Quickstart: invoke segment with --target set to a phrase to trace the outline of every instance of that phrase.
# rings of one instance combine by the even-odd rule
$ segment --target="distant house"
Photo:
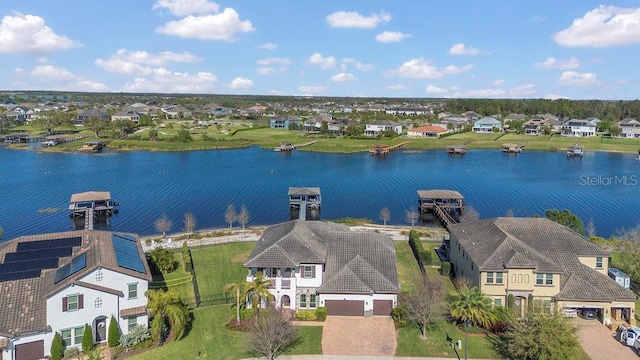
[[[480,119],[481,119],[481,115],[474,111],[468,111],[461,114],[464,116],[470,121],[476,121]]]
[[[442,134],[446,133],[450,131],[443,127],[439,126],[431,125],[423,126],[414,128],[407,131],[407,137],[420,137],[424,138],[431,137],[438,137]]]
[[[504,119],[504,123],[505,125],[512,121],[526,121],[527,117],[527,116],[523,114],[511,113],[512,114],[508,114]]]
[[[394,107],[385,110],[385,113],[391,115],[403,115],[408,116],[429,115],[433,115],[433,110],[428,107]]]
[[[365,136],[376,136],[381,134],[385,131],[391,130],[398,134],[398,135],[402,133],[402,125],[392,121],[386,121],[376,121],[365,125]]]
[[[463,127],[469,124],[469,120],[470,119],[465,116],[461,115],[449,115],[442,118],[441,122],[445,124],[452,124],[452,125],[454,129],[458,129]]]
[[[17,111],[13,110],[15,109],[9,109],[11,110],[6,110],[1,114],[3,115],[9,119],[20,122],[22,122],[26,121],[26,116],[23,112]]]
[[[550,127],[550,123],[543,119],[538,118],[534,118],[527,121],[523,124],[525,135],[540,135],[544,133],[544,127]]]
[[[111,120],[113,121],[120,120],[128,120],[133,122],[137,124],[140,120],[141,115],[139,112],[133,111],[120,111],[111,116]]]
[[[565,136],[587,137],[596,136],[596,125],[590,121],[585,119],[571,119],[561,124],[561,134]]]
[[[494,128],[501,132],[502,128],[502,123],[498,120],[494,118],[490,117],[485,117],[476,121],[475,120],[472,131],[478,133],[489,133],[494,132]]]
[[[87,120],[93,118],[101,118],[106,120],[110,120],[111,118],[109,114],[104,111],[97,109],[90,109],[92,110],[87,110],[80,113],[77,117],[76,122],[83,124],[85,120]]]
[[[624,138],[640,138],[640,121],[633,118],[626,118],[619,122],[619,126],[622,130],[620,136]]]
[[[211,114],[215,116],[224,116],[231,115],[232,113],[232,109],[222,107],[218,107],[212,110],[211,109]]]
[[[192,111],[182,106],[170,106],[172,107],[164,108],[162,109],[167,119],[168,119],[191,118],[193,115]]]
[[[392,240],[388,235],[371,232],[352,232],[346,225],[326,222],[294,220],[272,226],[266,229],[245,262],[244,267],[248,268],[247,281],[253,281],[259,272],[271,282],[269,292],[275,297],[275,307],[294,310],[305,310],[326,307],[328,316],[370,316],[374,315],[389,316],[392,310],[397,304],[397,296],[400,290],[396,265],[396,252]]]
[[[55,333],[60,333],[67,347],[81,347],[85,323],[89,324],[95,344],[107,342],[109,319],[113,316],[124,335],[138,325],[148,326],[146,293],[151,274],[139,240],[136,235],[115,232],[86,230],[24,236],[5,242],[0,249],[0,292],[1,296],[0,317],[0,359],[40,359],[50,355],[51,344]]]
[[[290,129],[290,126],[293,124],[299,128],[301,128],[302,120],[296,116],[287,115],[275,117],[270,119],[270,128],[275,129]]]

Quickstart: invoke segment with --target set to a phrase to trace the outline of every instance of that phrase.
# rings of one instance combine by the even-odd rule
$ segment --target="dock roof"
[[[110,200],[111,198],[110,192],[106,191],[90,191],[86,192],[73,194],[72,193],[70,202],[74,203],[81,202],[86,202],[104,200]]]
[[[419,190],[417,191],[419,198],[438,199],[464,199],[463,195],[459,192],[454,190],[446,190],[437,189],[433,190]]]
[[[320,195],[320,188],[318,187],[289,187],[288,194],[289,196],[294,195]]]

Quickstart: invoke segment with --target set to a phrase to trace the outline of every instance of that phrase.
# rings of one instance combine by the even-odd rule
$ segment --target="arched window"
[[[103,279],[103,274],[102,270],[97,270],[95,274],[95,281],[97,282],[101,282]]]
[[[99,297],[97,297],[94,302],[95,308],[100,308],[102,305],[102,299]]]

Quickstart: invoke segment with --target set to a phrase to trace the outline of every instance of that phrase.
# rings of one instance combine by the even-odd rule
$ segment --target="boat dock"
[[[431,213],[440,221],[442,225],[446,228],[453,223],[457,223],[459,216],[463,215],[465,210],[465,203],[462,194],[454,190],[439,190],[418,190],[418,206],[421,221],[424,221],[428,214]]]
[[[521,153],[526,143],[520,144],[508,143],[504,143],[506,144],[502,144],[502,146],[501,151],[507,153],[517,153],[515,154]]]
[[[406,141],[401,143],[394,145],[391,146],[383,144],[374,144],[372,148],[369,151],[370,155],[375,156],[382,156],[387,155],[392,151],[394,151],[400,148],[409,143],[410,143],[410,141]]]
[[[97,152],[101,152],[105,145],[103,142],[99,141],[90,141],[86,143],[78,148],[78,151],[85,152],[92,152],[96,153]]]
[[[84,217],[85,223],[85,229],[93,229],[94,216],[108,217],[118,212],[117,208],[119,204],[117,201],[113,201],[111,198],[110,192],[98,191],[90,191],[87,192],[72,194],[69,206],[70,215],[72,218],[79,217]]]
[[[305,220],[319,220],[319,215],[321,207],[321,195],[319,187],[289,187],[288,191],[290,212],[290,220],[296,219]]]
[[[567,154],[566,152],[567,157],[582,157],[584,153],[583,149],[579,144],[575,144],[573,145],[568,147],[567,150]]]
[[[463,145],[453,145],[447,146],[447,153],[450,154],[457,154],[461,155],[466,153],[467,149],[467,145],[465,144],[461,144]]]
[[[294,144],[290,142],[281,142],[279,146],[275,148],[274,147],[274,151],[279,152],[283,152],[292,151],[298,148],[311,145],[319,141],[317,140],[313,140],[315,141],[312,141],[300,144]]]

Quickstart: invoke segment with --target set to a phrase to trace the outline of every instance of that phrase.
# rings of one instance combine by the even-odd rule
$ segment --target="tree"
[[[262,272],[258,272],[253,280],[249,282],[245,281],[244,282],[227,284],[224,288],[224,292],[230,295],[235,293],[237,303],[238,313],[237,315],[239,320],[239,308],[243,305],[239,303],[240,299],[243,299],[251,304],[251,308],[257,313],[260,305],[264,302],[269,303],[267,302],[275,300],[275,297],[269,292],[269,288],[271,285],[271,281],[263,276]]]
[[[412,282],[415,286],[413,290],[401,293],[401,303],[406,312],[408,320],[414,324],[420,329],[422,338],[426,338],[427,326],[437,320],[442,314],[445,309],[444,299],[446,294],[446,290],[442,278],[428,272],[425,276],[416,276]]]
[[[117,322],[114,316],[112,315],[110,319],[108,330],[108,337],[107,341],[110,348],[114,348],[118,345],[118,341],[121,335],[121,333]]]
[[[577,359],[576,350],[579,346],[577,338],[577,327],[567,318],[556,312],[548,314],[535,310],[528,313],[526,318],[520,322],[514,322],[504,338],[503,342],[498,344],[500,354],[508,359],[536,360]]]
[[[91,117],[84,121],[84,126],[88,128],[93,131],[96,137],[100,137],[100,133],[104,130],[109,129],[112,125],[110,120],[102,117]]]
[[[178,130],[174,138],[175,138],[176,141],[185,142],[190,142],[192,141],[192,137],[188,130],[184,129],[180,129],[182,130]]]
[[[177,267],[177,263],[175,260],[174,254],[169,250],[161,247],[157,247],[147,253],[147,258],[151,268],[157,273],[169,273],[174,271]]]
[[[417,210],[413,209],[409,209],[405,211],[406,219],[407,222],[411,224],[412,227],[415,226],[415,223],[418,219],[419,221],[419,216],[420,216]]]
[[[50,351],[51,355],[51,360],[60,360],[63,358],[64,354],[64,345],[61,334],[59,332],[55,332],[54,338],[53,338]]]
[[[615,265],[626,273],[635,281],[640,280],[640,225],[633,228],[621,231],[615,238],[619,240],[619,245],[617,246],[618,258]]]
[[[125,119],[119,119],[114,121],[114,125],[119,131],[119,137],[123,138],[124,137],[132,132],[135,127],[135,123],[133,121]]]
[[[380,212],[380,219],[382,219],[385,226],[387,225],[387,221],[389,221],[391,215],[389,210],[387,207],[383,207]]]
[[[586,236],[590,238],[596,235],[596,228],[592,218],[590,219],[586,227]]]
[[[184,230],[187,234],[189,240],[190,236],[190,235],[194,233],[196,225],[196,221],[195,217],[192,213],[188,212],[184,214]]]
[[[155,223],[155,227],[156,231],[162,233],[162,238],[166,237],[166,232],[168,232],[171,228],[173,224],[171,220],[169,219],[168,219],[167,215],[163,213],[160,218],[156,219]]]
[[[82,352],[85,354],[89,354],[94,348],[94,342],[93,335],[91,327],[87,324],[85,324],[82,340]]]
[[[237,219],[240,223],[242,226],[243,231],[245,228],[246,223],[248,223],[250,214],[245,205],[242,205],[241,208],[240,212],[237,217]]]
[[[157,141],[158,139],[158,131],[155,129],[153,129],[149,131],[149,140],[153,141]]]
[[[272,360],[281,354],[299,339],[298,333],[289,320],[287,320],[285,313],[281,310],[269,308],[256,317],[249,328],[249,334],[247,342],[247,348],[251,351],[265,356],[267,359]]]
[[[614,137],[617,137],[621,135],[622,131],[622,130],[618,125],[613,125],[609,131],[609,134]]]
[[[237,220],[237,214],[235,208],[233,204],[229,204],[227,207],[225,214],[225,220],[228,224],[229,222],[229,227],[231,228],[233,227],[233,223]]]
[[[0,240],[3,236],[3,230],[1,226],[0,229]]]
[[[222,291],[227,295],[231,295],[236,297],[236,320],[239,324],[240,320],[240,312],[242,305],[240,302],[240,298],[241,294],[246,294],[245,289],[249,286],[249,282],[243,281],[244,282],[226,284]]]
[[[460,221],[463,222],[467,222],[476,221],[480,219],[480,215],[478,211],[473,207],[472,206],[467,204],[464,210],[464,214],[460,216]]]
[[[168,334],[173,333],[175,340],[179,340],[182,336],[189,322],[189,311],[187,307],[181,300],[179,294],[173,289],[166,290],[159,289],[157,290],[148,290],[146,293],[148,299],[147,308],[152,312],[152,319],[150,325],[151,334],[154,341],[163,342],[168,336]]]
[[[463,286],[449,296],[449,311],[451,316],[459,321],[463,322],[470,320],[473,325],[478,325],[488,329],[495,322],[496,318],[492,310],[492,303],[491,298],[487,297],[478,287],[473,287]]]
[[[576,215],[567,209],[562,210],[554,209],[550,209],[545,212],[546,218],[565,226],[579,234],[584,236],[584,226],[582,220]]]
[[[39,113],[37,118],[33,122],[36,127],[46,130],[47,135],[51,135],[54,129],[65,124],[69,124],[71,120],[69,114],[64,113],[55,111],[44,111]]]
[[[508,209],[505,214],[505,217],[514,217],[514,213],[512,209]]]

